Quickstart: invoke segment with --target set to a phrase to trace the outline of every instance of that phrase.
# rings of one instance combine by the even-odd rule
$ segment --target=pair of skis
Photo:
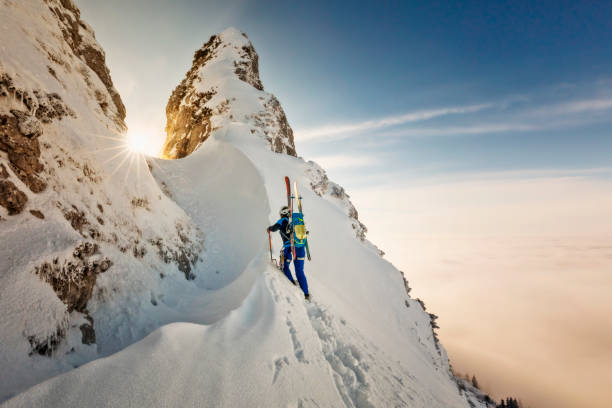
[[[290,221],[293,228],[291,236],[292,257],[295,259],[295,243],[296,237],[299,241],[303,241],[308,260],[310,261],[311,259],[307,237],[308,232],[307,232],[303,217],[302,202],[302,197],[298,194],[297,182],[294,181],[294,195],[292,194],[289,177],[285,176],[285,180],[287,195],[287,200],[291,215]],[[296,199],[297,208],[297,212],[294,211],[293,200]]]

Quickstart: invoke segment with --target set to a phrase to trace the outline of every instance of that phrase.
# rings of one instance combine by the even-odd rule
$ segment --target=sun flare
[[[159,156],[160,148],[153,133],[139,129],[130,129],[127,134],[126,141],[126,147],[130,152],[142,154],[155,157]]]
[[[130,151],[138,153],[142,153],[149,154],[147,147],[147,138],[143,133],[134,131],[130,131],[127,135],[127,146]]]

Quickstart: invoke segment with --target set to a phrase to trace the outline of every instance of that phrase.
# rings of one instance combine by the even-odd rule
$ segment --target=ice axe
[[[272,252],[271,235],[270,231],[268,229],[267,231],[269,239],[269,244],[270,256],[271,262],[277,266],[278,266],[275,259],[273,257]]]

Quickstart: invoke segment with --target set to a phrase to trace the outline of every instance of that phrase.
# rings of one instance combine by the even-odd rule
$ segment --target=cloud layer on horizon
[[[424,298],[430,311],[439,315],[441,341],[448,351],[453,365],[458,371],[477,375],[480,382],[497,397],[514,396],[533,406],[553,406],[564,408],[579,406],[606,407],[612,395],[604,385],[612,380],[612,375],[608,368],[612,365],[612,321],[608,311],[612,306],[608,291],[612,284],[612,219],[609,215],[612,207],[612,179],[590,177],[595,174],[611,173],[612,169],[555,170],[473,174],[465,179],[421,181],[408,181],[403,184],[390,183],[349,191],[362,220],[369,229],[368,238],[387,253],[387,258],[405,273],[415,296]]]

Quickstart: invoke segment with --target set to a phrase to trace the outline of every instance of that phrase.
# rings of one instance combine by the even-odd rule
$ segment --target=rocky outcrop
[[[345,209],[347,215],[352,221],[352,227],[356,235],[360,240],[364,241],[367,233],[367,228],[358,218],[358,213],[355,207],[350,200],[350,196],[346,192],[344,188],[334,182],[330,181],[325,171],[318,165],[310,160],[306,173],[311,181],[310,185],[312,190],[319,196],[327,196],[333,198],[341,207]],[[384,253],[380,251],[381,257]]]
[[[46,182],[39,177],[44,167],[39,159],[40,155],[40,146],[37,138],[33,135],[24,135],[21,131],[22,127],[19,122],[18,118],[25,116],[28,121],[31,117],[26,116],[25,112],[20,112],[12,111],[13,115],[0,115],[0,150],[7,153],[10,167],[13,172],[32,192],[37,193],[42,192],[46,187]]]
[[[97,256],[99,247],[96,243],[90,242],[85,242],[78,245],[73,251],[72,258],[63,260],[56,258],[49,262],[45,262],[35,268],[35,274],[51,285],[58,296],[67,306],[67,311],[71,312],[75,310],[79,312],[86,312],[87,303],[91,297],[96,280],[97,275],[106,271],[112,266],[112,261],[107,258]]]
[[[269,94],[268,98],[263,101],[264,109],[255,115],[250,116],[254,126],[264,134],[271,147],[272,151],[279,153],[284,153],[296,157],[297,153],[295,149],[293,131],[289,124],[285,114],[277,98],[273,95]]]
[[[54,120],[60,120],[66,116],[74,116],[74,112],[63,103],[59,95],[53,93],[49,94],[36,90],[30,92],[15,86],[10,76],[5,73],[0,73],[0,102],[10,105],[10,100],[18,100],[21,104],[21,109],[10,109],[10,114],[4,114],[0,112],[0,151],[6,153],[8,160],[8,166],[14,175],[34,193],[40,193],[46,189],[47,183],[42,176],[44,166],[40,160],[41,150],[39,138],[43,132],[41,123],[50,123]],[[19,214],[24,208],[28,199],[26,194],[18,188],[14,182],[8,179],[12,177],[2,163],[0,174],[0,205],[7,209],[9,215]]]
[[[212,131],[211,118],[213,113],[211,108],[206,105],[216,92],[213,88],[203,92],[194,89],[194,82],[199,81],[198,70],[216,56],[216,50],[221,42],[219,36],[213,35],[194,55],[192,66],[181,83],[173,91],[166,107],[167,124],[165,129],[167,138],[162,149],[162,158],[177,159],[187,156],[206,140]]]
[[[50,358],[65,338],[67,330],[65,321],[64,324],[58,326],[56,330],[48,336],[42,337],[35,335],[28,335],[27,338],[31,348],[29,355],[37,354],[49,357]]]
[[[82,242],[75,247],[70,257],[64,258],[56,257],[35,267],[34,274],[51,286],[60,300],[66,305],[66,316],[73,312],[77,312],[83,315],[86,321],[78,326],[81,333],[81,342],[87,345],[94,344],[96,338],[92,319],[87,309],[87,305],[92,296],[98,275],[107,271],[114,264],[110,259],[100,254],[98,244],[94,242]],[[35,353],[46,356],[51,356],[63,342],[67,334],[69,319],[67,316],[57,327],[55,331],[46,335],[27,335],[31,348],[31,354]]]
[[[126,113],[125,107],[118,93],[114,87],[109,70],[105,62],[105,53],[95,40],[95,35],[93,29],[80,18],[80,11],[72,0],[44,0],[49,8],[56,16],[62,34],[65,41],[69,46],[75,55],[83,61],[98,77],[105,87],[115,107],[116,117],[117,122],[125,126],[123,123]],[[100,103],[103,109],[108,103],[102,100]],[[104,95],[96,95],[101,99]],[[53,68],[49,68],[52,72]]]
[[[0,205],[7,209],[9,215],[13,215],[21,213],[25,206],[27,202],[27,196],[21,191],[17,188],[13,182],[6,180],[0,180]]]
[[[240,59],[234,62],[235,71],[234,72],[238,77],[241,80],[251,85],[258,90],[263,91],[264,89],[259,76],[259,70],[258,55],[250,42],[249,44],[241,47]],[[245,38],[249,38],[243,32],[242,34]]]
[[[167,137],[161,152],[161,158],[178,159],[190,154],[206,141],[210,134],[227,121],[241,121],[251,124],[251,133],[259,136],[267,141],[274,152],[296,156],[293,133],[282,107],[275,96],[263,91],[264,87],[259,77],[259,62],[257,53],[245,34],[231,27],[218,35],[213,35],[194,55],[192,66],[181,83],[173,91],[166,108],[167,123],[165,128]],[[233,82],[237,80],[252,87],[251,95],[257,95],[259,108],[246,112],[236,105],[245,97],[240,93],[242,88]],[[236,76],[228,80],[226,74],[231,73]]]

